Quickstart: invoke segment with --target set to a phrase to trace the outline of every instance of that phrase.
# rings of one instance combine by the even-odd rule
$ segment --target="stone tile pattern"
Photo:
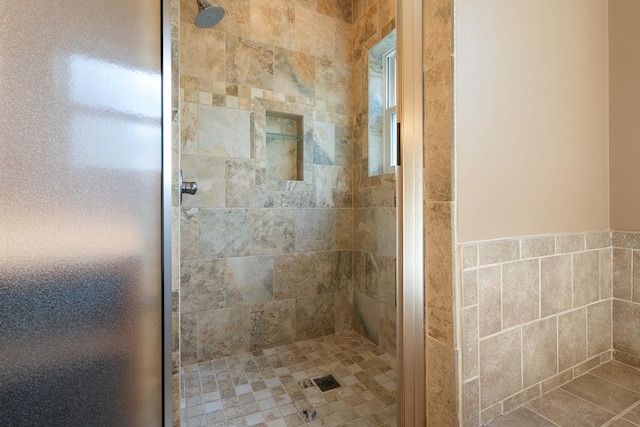
[[[181,0],[179,19],[179,123],[180,159],[191,167],[184,169],[185,179],[199,182],[201,190],[194,196],[186,196],[181,213],[181,265],[180,320],[183,364],[193,363],[353,328],[353,268],[356,258],[364,258],[364,249],[375,255],[395,255],[395,233],[389,227],[395,224],[394,181],[388,178],[380,191],[358,190],[355,177],[361,158],[354,141],[354,103],[359,102],[353,78],[355,45],[361,50],[360,37],[355,37],[365,24],[378,26],[393,8],[391,0],[368,1],[366,18],[363,3],[339,0],[298,1],[244,0],[224,2],[225,18],[212,29],[203,30],[195,27],[196,3],[189,0]],[[303,180],[277,180],[267,174],[266,111],[303,117]],[[386,320],[395,319],[393,297],[380,312],[384,327],[366,328],[379,336],[367,335],[386,349],[395,348],[395,327]],[[239,320],[225,329],[215,325],[224,315]],[[285,274],[282,265],[305,265],[310,269]],[[362,237],[368,246],[352,253],[356,237]],[[356,198],[368,200],[362,204],[364,215],[355,214]],[[389,274],[376,272],[376,283]],[[385,259],[375,265],[394,265]],[[361,321],[354,328],[364,334]],[[252,275],[242,273],[250,267]]]
[[[613,238],[613,355],[615,359],[634,366],[640,368],[640,232],[623,232],[613,231]]]
[[[452,240],[455,228],[456,206],[453,189],[454,164],[453,151],[453,87],[452,83],[453,59],[453,0],[435,0],[423,2],[423,47],[424,115],[423,119],[425,140],[423,145],[425,257],[425,297],[426,349],[427,366],[437,366],[438,369],[427,368],[426,390],[427,418],[432,426],[460,425],[458,396],[460,392],[456,379],[458,368],[456,357],[461,353],[460,340],[456,339],[455,327],[454,268],[455,262],[453,256],[455,244]],[[464,392],[474,394],[471,388]]]
[[[556,426],[562,427],[581,426],[624,426],[631,427],[640,425],[640,370],[615,361],[610,361],[584,374],[505,415],[501,416],[486,424],[488,427],[529,426],[547,427]]]
[[[370,121],[374,120],[369,115],[369,50],[388,36],[395,28],[395,0],[353,0],[353,41],[351,81],[353,98],[351,127],[348,133],[340,134],[340,141],[352,140],[353,149],[353,226],[352,237],[354,244],[354,281],[353,314],[355,330],[383,348],[387,352],[395,355],[396,347],[396,194],[395,174],[370,173],[369,156]]]
[[[538,236],[461,245],[462,283],[462,312],[463,334],[461,374],[464,388],[464,426],[477,426],[511,410],[611,359],[612,355],[612,308],[616,303],[612,298],[612,232]]]
[[[334,426],[396,426],[396,359],[356,333],[349,333],[325,336],[295,343],[184,366],[181,384],[182,391],[181,410],[185,426],[295,426],[299,425]],[[322,393],[312,380],[327,375],[332,374],[342,387]]]

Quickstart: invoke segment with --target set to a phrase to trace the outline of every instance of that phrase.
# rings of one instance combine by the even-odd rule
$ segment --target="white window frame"
[[[397,144],[396,125],[397,121],[396,108],[396,48],[394,47],[383,55],[384,70],[383,68],[383,108],[384,106],[383,119],[384,150],[383,157],[383,173],[395,173]]]

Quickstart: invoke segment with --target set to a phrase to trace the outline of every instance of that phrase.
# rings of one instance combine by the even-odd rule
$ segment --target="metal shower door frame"
[[[163,423],[165,427],[173,426],[172,360],[172,89],[171,26],[171,0],[161,0],[161,15],[162,23],[161,27],[162,65],[162,197],[161,213],[162,217],[162,272],[163,300],[162,305],[163,321],[162,343],[163,397]]]

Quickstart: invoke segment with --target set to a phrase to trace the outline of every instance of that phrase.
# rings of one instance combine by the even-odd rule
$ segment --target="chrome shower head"
[[[214,6],[210,4],[205,0],[197,0],[198,6],[199,11],[195,18],[195,25],[200,28],[209,28],[214,26],[220,22],[226,13],[222,7]]]

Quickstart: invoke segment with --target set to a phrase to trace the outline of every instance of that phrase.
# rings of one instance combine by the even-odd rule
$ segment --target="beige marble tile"
[[[250,340],[250,350],[254,351],[281,345],[293,343],[295,336],[295,300],[291,299],[290,300],[269,302],[257,304],[251,306]]]
[[[198,154],[209,156],[218,156],[244,158],[249,158],[251,145],[250,132],[251,128],[250,119],[250,113],[247,111],[212,106],[198,105]]]
[[[295,39],[294,50],[306,53],[320,57],[332,58],[334,54],[336,21],[329,17],[303,7],[296,7],[295,12]]]
[[[396,326],[397,315],[396,308],[387,304],[388,303],[378,302],[379,322],[379,346],[386,352],[395,356],[396,352],[396,339],[397,335]]]
[[[197,329],[198,361],[204,361],[218,358],[249,351],[250,345],[250,309],[248,305],[218,310],[207,311],[198,313],[197,324]]]
[[[334,317],[334,294],[324,294],[301,298],[296,299],[296,333],[295,338],[297,341],[334,333],[335,328]]]
[[[187,314],[180,314],[180,352],[182,364],[189,364],[198,362],[197,345],[197,313]]]
[[[317,262],[317,268],[315,277],[317,293],[322,294],[337,292],[349,292],[352,288],[353,264],[352,251],[329,251],[325,252],[316,252]]]
[[[213,258],[247,256],[250,252],[250,221],[249,210],[245,208],[230,209],[218,208],[213,209],[200,209],[199,212],[199,252],[201,258]]]
[[[425,207],[427,248],[426,253],[426,303],[427,335],[446,345],[453,347],[454,343],[453,316],[453,296],[452,259],[451,206],[447,203],[427,203]]]
[[[261,209],[255,208],[251,210],[251,255],[275,254],[288,253],[293,252],[295,248],[295,236],[296,214],[294,209]]]
[[[183,154],[181,157],[181,167],[183,171],[184,181],[195,181],[198,186],[198,191],[193,195],[184,194],[182,204],[185,209],[193,207],[204,208],[225,207],[225,182],[224,178],[225,172],[224,163],[224,159],[197,155],[187,155]]]
[[[395,29],[396,15],[396,0],[378,0],[378,21],[377,25],[380,32],[380,36],[383,37],[387,35],[391,30]],[[430,20],[429,26],[433,26],[434,22]]]
[[[198,107],[196,103],[182,102],[181,104],[180,121],[180,154],[197,154],[198,142]]]
[[[332,209],[296,209],[296,221],[295,236],[296,240],[295,247],[296,252],[328,250],[334,249],[335,213]]]
[[[225,308],[224,273],[225,261],[221,259],[214,260],[198,260],[182,262],[180,269],[181,275],[180,309],[181,313],[190,313]]]
[[[291,48],[294,40],[295,6],[287,2],[280,0],[251,0],[250,13],[250,23],[251,39],[258,41],[263,44]]]
[[[336,333],[339,333],[353,330],[353,303],[352,292],[338,292],[334,294],[334,321]]]
[[[430,142],[425,146],[426,199],[436,201],[452,201],[452,135],[451,131],[453,118],[451,94],[452,66],[451,58],[447,57],[426,71],[425,106],[425,124],[426,140]]]
[[[323,164],[326,165],[331,165],[335,163],[335,124],[326,122],[316,121],[314,123],[313,136],[313,163],[317,165]]]
[[[503,328],[507,328],[525,323],[539,318],[539,297],[540,293],[539,286],[539,263],[537,259],[505,263],[502,268],[502,298]]]
[[[269,90],[273,90],[273,76],[274,54],[273,49],[266,45],[254,42],[249,40],[228,35],[226,38],[226,78],[228,82],[238,84]]]
[[[430,369],[427,370],[427,417],[430,426],[443,426],[456,425],[458,421],[458,403],[456,391],[456,372],[455,353],[453,349],[430,337],[426,338],[426,356],[430,363]]]
[[[479,369],[481,404],[481,408],[486,408],[517,392],[522,390],[522,375],[521,358],[522,354],[521,343],[522,335],[520,329],[516,329],[480,341],[480,358],[482,362]]]
[[[248,38],[250,37],[250,0],[216,0],[215,5],[223,7],[225,11],[224,19],[211,30],[206,31],[218,31],[237,36]],[[182,0],[182,3],[194,3],[189,0]],[[195,17],[195,12],[191,16]]]
[[[559,370],[563,370],[586,360],[586,350],[587,346],[586,339],[586,308],[583,308],[558,316],[558,356]]]
[[[563,390],[559,389],[547,394],[527,405],[527,408],[532,410],[549,420],[559,425],[570,427],[582,427],[588,425],[601,425],[612,418],[614,415]]]
[[[352,23],[352,0],[316,0],[316,10],[317,12],[348,23]]]
[[[588,357],[594,356],[610,349],[612,345],[612,304],[610,300],[605,300],[587,307],[587,353]]]
[[[189,209],[180,209],[180,260],[194,260],[199,258],[199,211],[196,207]]]
[[[350,82],[351,69],[349,64],[325,58],[316,58],[316,98],[332,103],[345,104],[349,104]]]
[[[353,249],[354,242],[353,239],[353,212],[351,208],[335,209],[336,220],[335,225],[335,245],[336,249]]]
[[[354,294],[354,330],[376,344],[379,342],[379,328],[380,326],[378,308],[378,302],[374,299],[356,291]]]
[[[225,35],[217,31],[203,31],[192,24],[181,25],[180,34],[181,39],[180,60],[180,71],[182,75],[199,78],[208,78],[220,81],[223,81],[225,77]]]
[[[541,315],[544,317],[571,309],[572,305],[572,260],[571,255],[561,255],[540,259],[541,267]]]
[[[493,266],[478,269],[478,299],[479,321],[479,331],[480,337],[482,337],[498,332],[502,329],[502,309],[501,286],[501,266]]]
[[[294,254],[280,255],[275,257],[274,264],[274,299],[279,300],[290,299],[305,296],[311,296],[317,293],[317,288],[315,276],[318,269],[318,261],[315,253],[296,253]]]
[[[347,62],[351,62],[353,57],[353,27],[351,24],[338,22],[336,25],[335,47],[334,58],[339,61]]]
[[[315,95],[315,76],[316,72],[315,63],[315,58],[311,55],[277,47],[274,51],[275,56],[274,69],[274,90],[297,96],[301,96],[313,98]]]
[[[523,386],[528,387],[552,376],[558,372],[557,362],[558,354],[557,321],[556,317],[551,317],[522,327],[523,339],[522,345],[523,361]]]
[[[315,207],[326,207],[345,208],[352,206],[352,179],[351,168],[342,166],[320,165],[314,165],[315,191]]]
[[[396,258],[377,254],[366,253],[364,257],[364,285],[365,293],[370,297],[376,299],[389,305],[395,305],[396,297]]]
[[[273,301],[273,280],[274,258],[270,256],[250,257],[238,257],[226,259],[225,272],[225,306],[228,307],[239,305]]]

